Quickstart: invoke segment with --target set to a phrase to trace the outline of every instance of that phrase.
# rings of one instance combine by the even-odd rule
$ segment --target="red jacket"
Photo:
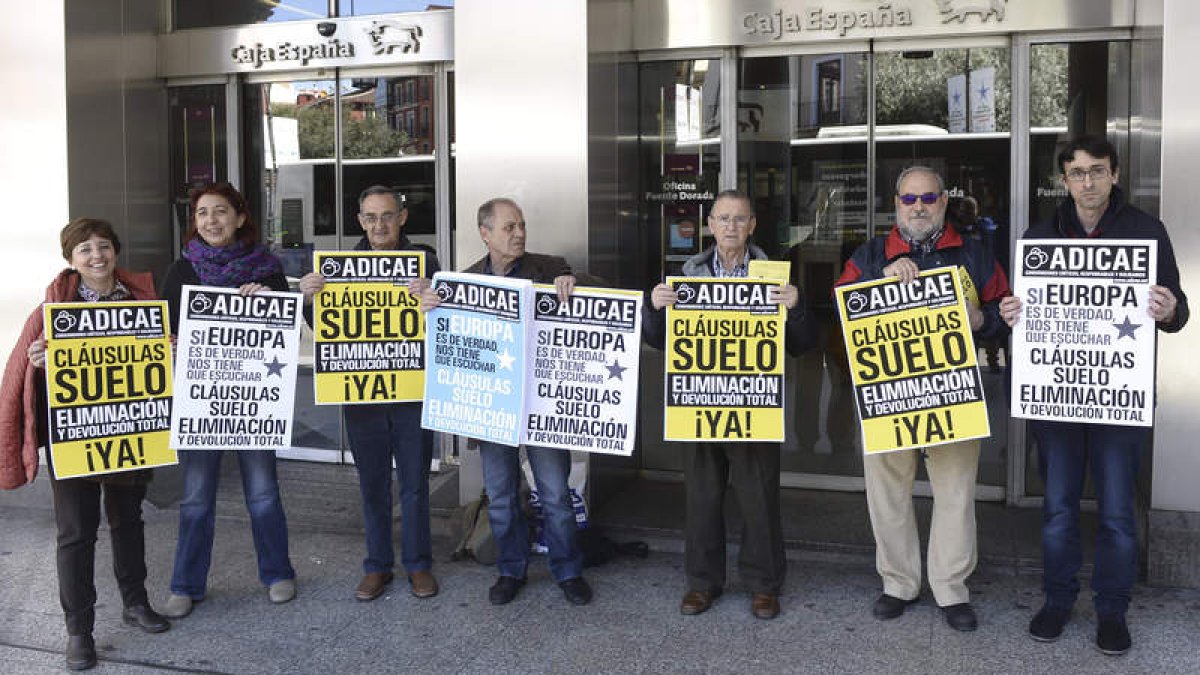
[[[43,309],[41,305],[28,317],[17,343],[9,357],[0,386],[0,489],[13,489],[32,482],[36,475],[39,463],[38,448],[43,444],[38,437],[38,429],[39,403],[35,377],[41,376],[28,359],[28,346],[44,336]],[[77,302],[80,277],[73,269],[63,269],[47,288],[44,302]],[[137,273],[116,269],[115,276],[130,292],[135,300],[156,300],[152,275],[148,273]]]

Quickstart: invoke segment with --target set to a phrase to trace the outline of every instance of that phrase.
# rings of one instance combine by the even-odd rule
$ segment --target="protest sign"
[[[892,277],[837,287],[836,296],[861,425],[864,453],[869,454],[939,445],[990,436],[986,405],[958,269],[951,266],[925,271],[909,284]]]
[[[173,448],[204,450],[243,449],[272,450],[290,445],[301,317],[301,295],[294,293],[264,292],[243,296],[233,289],[183,285],[177,346],[179,365],[175,374],[176,400],[171,422],[171,444]]]
[[[407,293],[407,281],[424,276],[424,255],[420,252],[363,252],[315,252],[315,267],[326,279],[325,287],[314,296],[314,395],[316,404],[348,404],[421,400],[424,388],[424,321],[419,308],[419,299]]]
[[[433,288],[440,298],[440,305],[427,314],[427,365],[422,422],[423,428],[516,446],[522,441],[525,392],[524,379],[528,341],[528,322],[523,321],[530,301],[532,283],[527,280],[463,273],[440,272],[434,275]]]
[[[1157,279],[1157,242],[1153,240],[1026,240],[1018,242],[1014,292],[1022,303],[1022,313],[1012,332],[1012,416],[1029,419],[1143,426],[1153,425],[1156,340],[1154,320],[1146,313],[1150,287]]]
[[[57,479],[112,473],[175,464],[176,456],[168,442],[172,403],[171,350],[167,330],[166,303],[159,300],[91,303],[48,303],[44,306],[49,434],[49,453]]]
[[[666,280],[679,297],[667,310],[664,439],[670,441],[759,441],[782,442],[784,438],[783,409],[784,336],[785,308],[768,300],[769,289],[777,286],[778,282],[746,278],[698,278],[670,277]]]
[[[526,442],[535,445],[627,456],[632,453],[636,428],[640,351],[641,293],[636,291],[576,287],[566,302],[560,302],[553,285],[535,284],[533,305],[534,359],[532,371],[527,373]]]

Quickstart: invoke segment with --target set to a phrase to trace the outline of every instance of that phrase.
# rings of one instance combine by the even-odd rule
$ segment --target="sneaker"
[[[291,601],[296,596],[296,585],[294,579],[284,579],[271,584],[268,589],[269,598],[272,603],[279,604],[285,603]]]
[[[172,593],[162,607],[162,614],[171,618],[182,618],[188,615],[192,611],[194,604],[193,599],[189,596],[176,594]]]
[[[1131,647],[1131,637],[1124,616],[1101,616],[1098,620],[1096,643],[1097,648],[1106,655],[1115,656],[1125,654]]]
[[[1059,639],[1071,615],[1071,609],[1052,606],[1047,604],[1043,606],[1030,622],[1028,630],[1030,637],[1040,642],[1053,642]]]
[[[525,584],[526,579],[507,576],[500,576],[495,583],[489,590],[489,602],[493,605],[503,605],[512,601],[516,596],[521,587]]]

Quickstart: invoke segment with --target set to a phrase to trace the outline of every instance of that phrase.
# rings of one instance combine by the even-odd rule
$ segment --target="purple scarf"
[[[195,270],[202,284],[209,286],[228,287],[237,287],[247,283],[256,282],[283,271],[281,262],[262,245],[238,241],[226,247],[216,248],[207,244],[200,236],[196,236],[183,248],[182,257],[190,262]]]

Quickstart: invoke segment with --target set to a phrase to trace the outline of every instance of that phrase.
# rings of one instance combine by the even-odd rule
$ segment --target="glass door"
[[[788,363],[790,429],[782,457],[785,485],[826,489],[862,490],[862,452],[844,346],[831,291],[847,258],[866,238],[889,231],[893,224],[894,182],[903,167],[926,164],[943,174],[951,197],[946,226],[958,226],[1002,254],[1008,251],[1010,212],[1009,167],[1011,111],[1010,51],[1006,43],[914,50],[906,46],[877,45],[843,52],[743,58],[739,63],[737,164],[739,185],[753,198],[759,223],[754,240],[775,259],[791,260],[794,280],[821,323],[819,347]],[[1004,345],[979,345],[993,434],[984,444],[979,477],[981,498],[1002,499],[1007,475],[1007,403],[1003,386]]]

